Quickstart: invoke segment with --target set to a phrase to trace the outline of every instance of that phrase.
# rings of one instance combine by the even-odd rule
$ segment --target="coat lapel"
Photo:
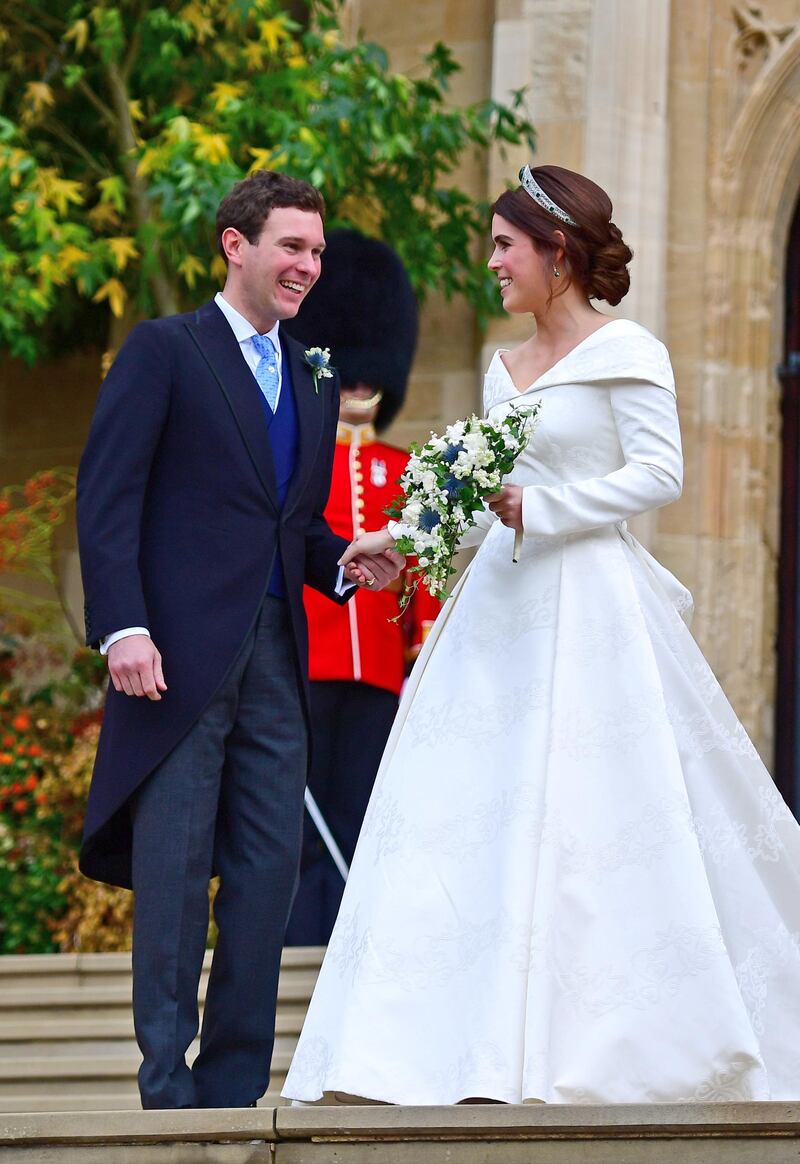
[[[288,491],[285,508],[287,515],[294,508],[301,496],[316,462],[318,450],[323,430],[326,397],[325,380],[320,380],[319,393],[315,391],[311,369],[305,361],[303,347],[291,338],[281,333],[283,355],[290,363],[298,418],[299,438],[298,460]]]
[[[280,510],[277,483],[268,428],[265,419],[258,385],[245,360],[229,324],[215,303],[209,302],[188,318],[185,326],[209,367],[232,412],[247,450],[275,512]]]

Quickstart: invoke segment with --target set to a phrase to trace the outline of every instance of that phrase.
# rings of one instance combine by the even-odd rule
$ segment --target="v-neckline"
[[[511,385],[519,395],[523,395],[530,391],[561,364],[567,360],[597,334],[613,324],[627,321],[619,318],[613,318],[600,326],[586,336],[538,376],[526,388],[519,388],[513,378],[510,371],[502,357],[502,352],[512,349],[498,349],[498,355],[500,363]]]

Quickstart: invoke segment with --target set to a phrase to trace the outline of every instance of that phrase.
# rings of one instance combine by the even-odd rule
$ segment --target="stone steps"
[[[136,1079],[140,1058],[135,1041],[131,1011],[130,954],[7,956],[0,958],[0,1113],[18,1112],[123,1111],[139,1108]],[[281,1103],[280,1092],[302,1025],[319,968],[322,949],[286,949],[282,960],[275,1044],[270,1093],[261,1100],[262,1106],[273,1107]],[[211,955],[206,958],[200,989],[201,1006],[204,998]],[[197,1050],[196,1041],[188,1056],[190,1062]]]
[[[164,1112],[53,1113],[0,1116],[0,1150],[4,1164],[796,1164],[800,1156],[800,1103],[720,1103],[704,1105],[475,1105],[443,1108],[379,1106]]]
[[[82,1044],[92,1040],[102,1045],[118,1042],[127,1045],[135,1038],[132,1018],[129,1013],[124,1017],[77,1016],[70,1014],[62,1018],[48,1017],[0,1019],[0,1060],[7,1055],[17,1055],[24,1046],[37,1046],[44,1043],[55,1044],[59,1051],[63,1045],[74,1042]],[[276,1036],[298,1037],[305,1013],[305,1005],[282,1004],[276,1019]],[[130,1011],[129,1001],[125,1010]]]

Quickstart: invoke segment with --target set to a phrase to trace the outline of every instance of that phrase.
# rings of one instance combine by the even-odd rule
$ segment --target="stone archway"
[[[709,229],[706,254],[704,354],[699,397],[697,471],[701,496],[713,500],[703,507],[697,560],[698,638],[711,652],[722,684],[768,763],[772,761],[780,473],[780,428],[778,368],[783,351],[783,269],[789,228],[800,185],[800,33],[799,29],[772,47],[741,106],[711,173]]]

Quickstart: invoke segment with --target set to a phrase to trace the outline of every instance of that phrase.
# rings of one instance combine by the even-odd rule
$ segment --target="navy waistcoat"
[[[282,343],[281,360],[281,390],[276,410],[274,414],[261,393],[262,405],[269,430],[280,503],[283,508],[297,462],[299,447],[299,423],[288,351]],[[268,587],[268,594],[285,599],[286,592],[280,546],[278,545],[273,568]]]

